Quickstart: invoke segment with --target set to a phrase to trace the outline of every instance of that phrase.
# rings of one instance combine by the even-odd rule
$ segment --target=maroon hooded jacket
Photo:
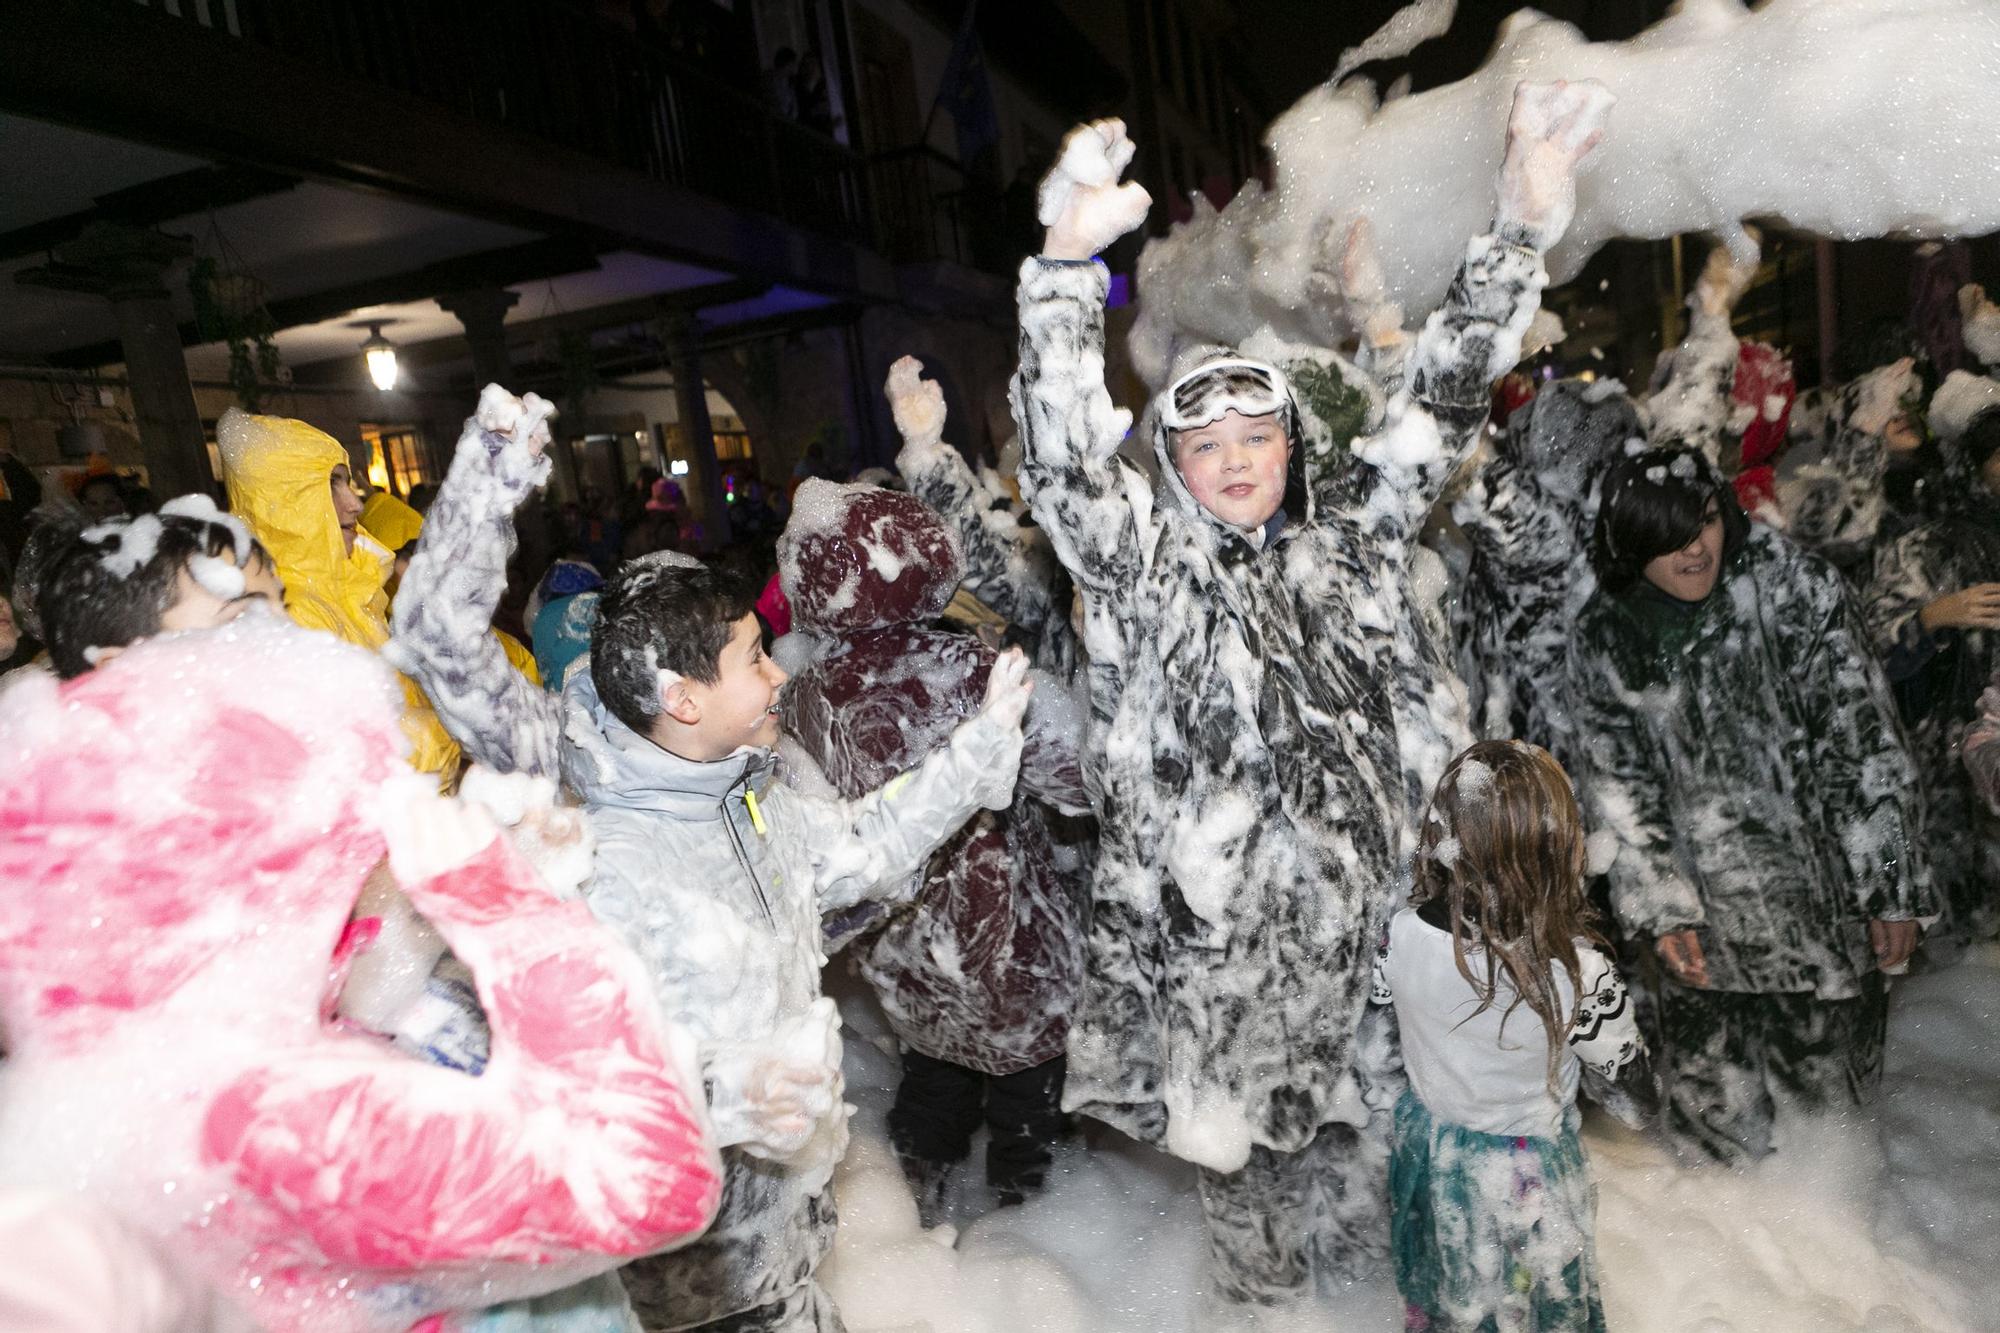
[[[899,1038],[923,1054],[999,1076],[1060,1056],[1080,977],[1089,870],[1053,830],[1059,814],[1088,810],[1079,765],[1083,712],[1068,707],[1055,683],[1039,678],[1014,805],[1002,813],[983,812],[933,856],[914,901],[862,921],[829,922],[828,934],[835,943],[880,924],[856,949]],[[780,573],[796,627],[822,641],[820,656],[796,674],[784,698],[785,728],[840,794],[851,798],[879,787],[917,764],[980,706],[994,653],[971,635],[931,628],[960,582],[962,563],[955,536],[935,513],[910,494],[810,480],[799,489],[793,518],[779,544]]]

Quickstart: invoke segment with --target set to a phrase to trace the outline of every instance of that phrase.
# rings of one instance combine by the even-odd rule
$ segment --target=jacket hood
[[[1769,465],[1788,442],[1790,415],[1797,395],[1793,369],[1789,357],[1770,344],[1746,340],[1741,343],[1731,394],[1733,408],[1732,421],[1743,419],[1741,463],[1745,469]]]
[[[846,634],[933,620],[944,610],[963,576],[963,556],[956,536],[936,513],[912,495],[859,484],[842,485],[815,479],[804,482],[795,495],[792,515],[777,545],[780,585],[790,605],[794,625],[821,634]]]
[[[1609,379],[1590,381],[1572,378],[1553,381],[1541,387],[1532,400],[1511,417],[1505,438],[1515,463],[1552,491],[1569,496],[1583,496],[1609,465],[1625,453],[1628,442],[1644,443],[1646,432],[1638,410],[1620,381]]]
[[[338,440],[299,420],[248,414],[232,407],[218,423],[218,440],[230,506],[270,552],[286,589],[286,605],[298,622],[374,648],[387,639],[385,586],[390,567],[388,553],[374,540],[358,533],[352,552],[346,551],[329,484],[333,468],[351,461]]]
[[[760,788],[777,766],[772,751],[744,748],[724,759],[705,763],[684,759],[665,750],[629,728],[605,708],[598,696],[585,658],[572,665],[562,692],[567,707],[562,761],[565,780],[587,808],[615,808],[660,814],[683,822],[720,819],[727,794],[746,779]]]
[[[377,490],[371,494],[365,504],[359,520],[359,525],[392,554],[402,552],[416,542],[424,527],[424,516],[406,503],[387,491]]]

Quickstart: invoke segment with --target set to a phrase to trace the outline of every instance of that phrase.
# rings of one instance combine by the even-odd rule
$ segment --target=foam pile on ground
[[[1834,1120],[1780,1119],[1781,1154],[1746,1173],[1676,1167],[1665,1149],[1593,1113],[1585,1130],[1601,1192],[1598,1234],[1609,1324],[1625,1333],[1919,1333],[1990,1328],[2000,1296],[2000,1112],[2000,949],[1989,945],[1961,964],[1897,984],[1883,1097],[1871,1112]],[[1191,1168],[1107,1133],[1092,1152],[1075,1143],[1060,1149],[1048,1194],[1020,1208],[984,1213],[980,1145],[954,1180],[951,1202],[964,1234],[924,1233],[882,1127],[898,1071],[881,1019],[863,988],[829,975],[851,1029],[845,1064],[849,1098],[859,1104],[852,1147],[835,1180],[842,1218],[838,1244],[822,1275],[854,1333],[975,1333],[1209,1330],[1228,1326],[1204,1291],[1207,1257]],[[1255,1325],[1284,1333],[1352,1333],[1403,1327],[1392,1280],[1387,1275]]]

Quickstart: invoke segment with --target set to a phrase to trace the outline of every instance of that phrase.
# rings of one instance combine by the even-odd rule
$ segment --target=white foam
[[[1277,188],[1248,185],[1220,214],[1197,199],[1194,218],[1148,245],[1139,262],[1140,318],[1133,332],[1134,364],[1153,381],[1175,341],[1238,342],[1266,323],[1286,336],[1328,342],[1353,332],[1326,280],[1338,270],[1338,243],[1359,216],[1371,218],[1389,297],[1414,316],[1438,306],[1468,238],[1488,229],[1513,87],[1522,80],[1600,79],[1619,99],[1603,141],[1579,169],[1575,222],[1548,260],[1553,281],[1568,281],[1607,239],[1712,231],[1737,240],[1740,219],[1763,215],[1828,237],[1979,235],[2000,224],[2000,32],[2000,7],[1983,0],[1771,0],[1753,13],[1735,0],[1686,0],[1675,13],[1628,42],[1588,43],[1575,28],[1525,9],[1508,21],[1487,64],[1462,81],[1379,105],[1365,80],[1316,87],[1267,129]]]

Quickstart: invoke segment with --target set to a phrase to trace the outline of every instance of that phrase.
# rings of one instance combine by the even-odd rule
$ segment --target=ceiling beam
[[[278,329],[319,323],[368,306],[402,304],[482,286],[508,286],[599,268],[598,255],[589,247],[570,239],[549,238],[449,259],[402,273],[267,302],[267,307]],[[120,343],[113,340],[56,351],[45,358],[51,365],[67,368],[86,368],[117,362],[124,358]],[[179,330],[183,346],[196,346],[203,340],[197,325],[188,321]]]
[[[242,166],[204,166],[137,184],[96,197],[93,207],[0,233],[0,264],[47,251],[75,238],[92,222],[111,222],[147,227],[287,191],[301,183],[298,177]]]
[[[588,334],[603,329],[647,322],[662,317],[755,298],[770,290],[771,284],[754,279],[735,279],[513,322],[504,327],[509,346],[531,344],[548,337],[576,333]],[[398,345],[398,365],[414,370],[466,359],[470,353],[463,337],[453,336]],[[358,378],[359,372],[350,357],[295,366],[294,381],[309,384],[336,383]]]

